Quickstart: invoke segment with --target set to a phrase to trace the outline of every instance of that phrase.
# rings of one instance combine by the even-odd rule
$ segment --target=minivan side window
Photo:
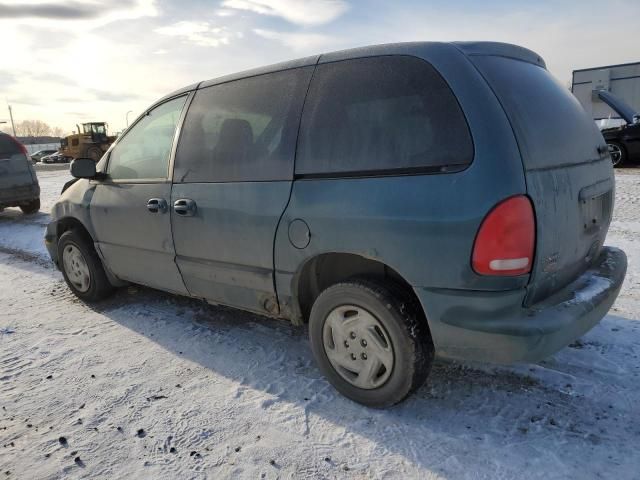
[[[151,110],[132,127],[111,151],[108,162],[108,173],[111,180],[159,179],[166,179],[168,175],[169,158],[176,128],[187,97],[183,96],[168,101]]]
[[[464,115],[452,91],[434,67],[417,57],[397,55],[362,58],[319,65],[315,72],[304,109],[296,163],[296,174],[336,175],[394,171],[435,170],[456,166],[463,167],[471,163],[473,156],[473,144]]]
[[[204,88],[197,91],[186,116],[176,154],[173,179],[177,183],[291,180],[293,176],[293,163],[297,133],[303,103],[313,67],[304,67],[246,78]]]

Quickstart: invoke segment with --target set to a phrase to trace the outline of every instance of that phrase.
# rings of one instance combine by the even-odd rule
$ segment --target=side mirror
[[[95,161],[89,158],[77,158],[71,162],[70,168],[70,172],[73,177],[81,179],[93,179],[97,177],[96,165]]]

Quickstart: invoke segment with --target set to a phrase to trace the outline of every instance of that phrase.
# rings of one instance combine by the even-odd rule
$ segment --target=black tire
[[[379,408],[389,407],[402,401],[424,383],[430,371],[434,356],[434,348],[428,328],[420,306],[397,285],[372,279],[356,278],[330,287],[323,291],[314,302],[309,319],[309,333],[312,350],[319,368],[329,381],[340,393],[354,401],[370,407]],[[325,323],[329,314],[335,310],[346,305],[359,307],[374,317],[383,327],[393,351],[393,368],[383,384],[374,388],[361,388],[346,380],[331,363],[325,347]],[[360,350],[360,345],[356,343],[353,351]]]
[[[627,160],[627,153],[625,147],[621,143],[613,141],[608,141],[607,144],[609,146],[610,154],[612,157],[612,161],[614,168],[618,168],[623,166]]]
[[[20,206],[20,208],[24,214],[32,214],[38,212],[40,208],[40,199],[38,198],[33,200],[26,204]]]
[[[86,302],[93,303],[108,298],[115,290],[109,281],[105,273],[102,263],[95,250],[92,242],[88,235],[76,230],[68,230],[61,235],[58,241],[58,261],[65,280],[69,287],[77,297]],[[66,247],[74,247],[78,249],[82,255],[88,268],[90,275],[89,288],[85,291],[81,291],[70,279],[65,267],[64,256]]]

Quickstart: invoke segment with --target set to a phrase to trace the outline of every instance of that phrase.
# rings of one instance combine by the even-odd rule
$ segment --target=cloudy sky
[[[533,49],[544,57],[551,72],[564,83],[570,82],[572,69],[640,60],[640,44],[637,39],[640,4],[639,0],[577,1],[543,0],[430,1],[404,0],[0,0],[0,121],[7,120],[6,100],[13,106],[15,120],[39,119],[69,131],[77,123],[94,120],[107,120],[113,132],[124,128],[127,110],[130,121],[156,99],[173,90],[195,82],[244,69],[322,52],[376,43],[423,40],[493,40],[515,43]]]

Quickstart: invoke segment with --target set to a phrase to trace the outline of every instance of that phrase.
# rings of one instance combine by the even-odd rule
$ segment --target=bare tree
[[[16,132],[18,136],[25,137],[32,137],[47,136],[51,134],[52,130],[50,126],[46,123],[40,120],[24,120],[16,125]]]
[[[53,127],[51,130],[51,135],[55,137],[61,138],[65,136],[65,130],[60,127]]]

